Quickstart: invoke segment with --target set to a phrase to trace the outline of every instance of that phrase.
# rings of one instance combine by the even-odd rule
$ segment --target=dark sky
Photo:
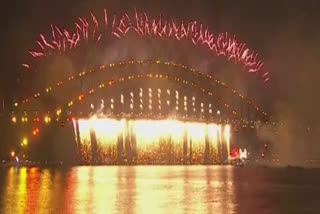
[[[272,81],[266,86],[260,86],[258,91],[254,96],[274,114],[283,114],[290,110],[298,120],[319,121],[317,92],[319,91],[320,49],[320,4],[318,0],[270,0],[266,1],[248,0],[224,0],[188,1],[184,0],[140,1],[131,1],[83,0],[66,1],[58,0],[54,1],[32,0],[7,0],[1,2],[1,50],[1,57],[2,61],[0,94],[11,99],[17,89],[16,78],[21,71],[20,64],[25,58],[27,50],[35,45],[35,41],[38,37],[40,32],[49,32],[49,25],[53,23],[63,27],[68,27],[75,21],[77,16],[86,16],[91,11],[101,12],[104,7],[113,12],[131,10],[135,7],[148,11],[152,15],[161,13],[169,18],[173,17],[187,20],[196,19],[209,26],[213,32],[229,32],[237,35],[240,40],[246,42],[250,48],[257,51],[265,63],[265,69],[271,73]]]

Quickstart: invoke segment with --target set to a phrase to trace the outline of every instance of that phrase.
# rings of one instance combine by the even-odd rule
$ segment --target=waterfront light
[[[47,115],[44,117],[44,122],[47,124],[51,122],[51,118]]]
[[[24,147],[28,145],[28,140],[25,136],[22,140],[21,145],[22,146]]]
[[[61,108],[60,110],[59,108],[56,112],[56,115],[59,116],[60,116],[60,115],[62,112]]]
[[[16,123],[17,121],[16,117],[14,115],[11,119],[13,123]]]

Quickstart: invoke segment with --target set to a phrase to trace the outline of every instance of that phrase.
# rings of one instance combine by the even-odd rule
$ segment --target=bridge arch
[[[211,87],[211,93],[216,95],[217,99],[222,99],[222,93],[219,98],[218,91],[228,91],[233,97],[251,108],[256,112],[261,115],[261,118],[268,118],[268,114],[263,111],[249,99],[245,98],[242,94],[238,92],[233,88],[229,86],[225,83],[219,80],[214,78],[210,75],[192,68],[188,68],[187,66],[170,62],[161,62],[157,60],[145,60],[147,61],[138,60],[136,61],[130,60],[127,62],[121,61],[118,63],[110,63],[108,66],[104,65],[100,65],[98,68],[87,71],[80,72],[77,76],[69,76],[67,79],[58,81],[54,84],[49,85],[43,90],[39,92],[35,92],[33,96],[34,99],[38,99],[42,96],[46,94],[50,94],[55,88],[60,88],[73,81],[78,80],[86,79],[92,76],[100,75],[101,78],[106,78],[103,76],[108,76],[112,79],[117,80],[119,75],[123,73],[127,75],[134,74],[135,69],[138,72],[146,73],[150,70],[158,70],[159,75],[170,75],[175,74],[177,78],[185,78],[185,82],[189,78],[200,86],[202,85],[207,87]],[[32,99],[29,97],[19,102],[15,102],[14,105],[16,106],[20,104],[25,105]],[[84,92],[86,91],[81,88],[80,90]],[[140,66],[135,68],[134,66]],[[122,69],[125,67],[127,69]],[[91,87],[86,87],[89,89]]]
[[[242,117],[242,113],[235,109],[237,102],[247,107],[255,112],[258,119],[269,120],[269,115],[235,89],[223,82],[204,72],[183,65],[170,62],[162,62],[158,60],[130,60],[126,62],[112,63],[107,66],[103,65],[86,71],[82,70],[75,75],[46,86],[44,91],[33,93],[33,98],[29,97],[14,103],[14,109],[23,111],[27,108],[31,109],[31,121],[27,112],[21,113],[21,122],[26,123],[31,122],[33,135],[38,135],[42,120],[47,125],[56,121],[61,124],[73,124],[75,137],[79,151],[92,158],[88,162],[94,162],[99,149],[110,152],[106,155],[118,163],[134,157],[128,157],[135,152],[135,142],[138,138],[139,132],[131,131],[143,123],[142,129],[150,125],[146,119],[152,116],[153,122],[164,126],[172,124],[180,130],[180,140],[174,141],[174,134],[167,129],[165,141],[162,136],[158,135],[159,148],[151,147],[152,152],[148,153],[149,147],[144,145],[150,141],[141,144],[146,155],[134,156],[141,158],[142,163],[153,157],[155,151],[164,152],[160,149],[164,144],[168,149],[163,153],[169,156],[172,149],[179,156],[175,161],[184,160],[193,161],[192,156],[194,151],[197,156],[197,161],[202,160],[213,162],[209,157],[214,153],[216,160],[228,160],[230,145],[230,124],[240,126],[244,124],[252,126],[252,121]],[[250,73],[255,73],[265,82],[269,81],[269,73],[263,70],[263,63],[256,53],[247,48],[246,44],[238,41],[235,36],[231,36],[227,33],[214,34],[196,20],[188,23],[163,19],[161,15],[159,18],[149,18],[146,13],[135,10],[132,16],[126,13],[119,16],[109,16],[105,9],[102,19],[91,13],[90,20],[84,17],[79,17],[74,30],[62,29],[57,26],[51,25],[51,36],[47,37],[42,34],[37,42],[38,48],[28,52],[34,61],[21,64],[26,69],[36,69],[38,61],[53,55],[63,55],[82,47],[99,45],[111,35],[117,39],[121,39],[133,33],[142,38],[169,39],[178,41],[183,40],[191,41],[195,45],[202,45],[206,47],[216,56],[221,56],[230,61],[240,65]],[[123,97],[122,89],[135,83],[143,85],[150,82],[151,86],[138,87],[139,91],[134,92],[129,90],[126,95],[130,98],[129,111],[120,107],[120,113],[114,112],[108,115],[108,112],[101,112],[108,117],[102,119],[117,125],[115,131],[112,144],[108,140],[98,143],[97,129],[96,129],[98,113],[95,107],[101,96],[97,91],[119,89],[117,98],[110,98],[110,109],[116,108],[116,104],[111,101],[116,99],[122,104],[127,103]],[[133,97],[140,96],[141,91],[147,92],[148,102],[147,108],[153,109],[154,102],[151,98],[155,89],[158,98],[159,110],[163,104],[159,95],[164,91],[174,91],[171,97],[166,99],[174,104],[177,117],[175,121],[160,121],[163,113],[165,119],[169,113],[158,112],[151,114],[141,111],[141,115],[134,115],[131,106]],[[188,121],[188,114],[190,110],[187,100],[191,100],[191,108],[194,109],[194,96],[198,100],[199,96],[208,98],[206,103],[201,101],[199,108],[198,121]],[[225,121],[211,121],[210,114],[214,113],[214,107],[226,115]],[[81,104],[88,104],[95,100],[96,102],[90,111],[82,115]],[[87,143],[81,144],[83,138],[79,133],[79,129],[87,126]],[[155,82],[173,83],[173,87],[168,88],[168,84],[163,87],[151,84]],[[200,140],[192,132],[198,128],[202,130]],[[230,95],[232,104],[223,100]],[[133,72],[127,72],[137,66],[141,67]],[[179,109],[183,111],[182,116],[178,114]],[[38,109],[33,116],[34,106]],[[144,100],[140,98],[139,108]],[[183,94],[182,102],[178,102],[182,95]],[[137,118],[143,121],[134,122]],[[185,151],[190,148],[190,153]],[[176,141],[180,145],[178,149]],[[183,89],[183,93],[178,90]],[[14,118],[16,113],[12,113]],[[101,126],[109,125],[105,123]],[[103,105],[107,104],[101,101]],[[119,127],[123,128],[119,131]]]

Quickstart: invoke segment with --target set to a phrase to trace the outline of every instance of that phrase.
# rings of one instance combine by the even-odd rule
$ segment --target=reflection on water
[[[313,213],[312,206],[317,210],[317,203],[312,201],[319,197],[319,184],[306,183],[294,180],[285,180],[291,177],[293,172],[283,173],[286,169],[277,170],[273,169],[244,169],[227,166],[110,166],[90,167],[76,167],[67,169],[57,168],[16,168],[0,169],[0,213],[125,213],[137,213],[141,214],[148,213],[222,213],[283,213],[283,211],[290,211],[290,213],[304,213],[305,210],[295,208],[285,202],[281,202],[281,197],[297,201],[302,205],[307,205],[308,213]],[[292,199],[293,192],[299,194]],[[317,172],[314,178],[319,178],[319,172]]]

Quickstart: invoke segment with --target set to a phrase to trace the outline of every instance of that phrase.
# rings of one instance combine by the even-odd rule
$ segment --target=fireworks
[[[220,116],[220,110],[224,110],[235,119],[235,122],[228,120],[223,122],[230,123],[236,126],[237,121],[246,121],[232,106],[226,103],[215,93],[211,89],[196,83],[179,75],[178,72],[185,72],[188,70],[197,75],[230,91],[235,96],[240,98],[249,105],[256,111],[266,116],[268,115],[261,110],[250,100],[246,99],[234,89],[223,82],[201,72],[183,65],[173,63],[148,60],[148,61],[139,60],[138,64],[152,63],[161,64],[182,69],[174,69],[175,73],[169,72],[170,74],[164,73],[145,73],[129,74],[129,76],[119,76],[115,79],[106,79],[102,82],[98,82],[90,87],[85,91],[79,92],[71,99],[66,100],[67,108],[63,110],[64,115],[69,112],[69,117],[61,116],[62,112],[61,106],[65,106],[62,103],[57,106],[52,118],[46,118],[48,111],[42,112],[40,118],[44,118],[44,120],[37,119],[37,121],[44,121],[44,125],[48,126],[51,122],[58,121],[58,123],[63,123],[69,121],[74,117],[78,117],[77,109],[77,105],[87,103],[88,99],[93,96],[101,90],[107,90],[112,87],[134,80],[139,80],[144,81],[147,79],[168,80],[173,81],[177,84],[194,90],[210,97],[215,97],[214,102],[220,107],[216,114]],[[130,91],[130,93],[124,94],[117,97],[109,97],[101,103],[99,99],[99,104],[95,103],[95,106],[103,106],[100,110],[91,109],[99,115],[106,113],[109,108],[108,116],[114,116],[119,114],[115,100],[119,101],[127,106],[130,105],[130,109],[121,107],[124,114],[136,115],[137,112],[149,111],[149,116],[155,119],[162,119],[168,116],[166,111],[171,108],[176,110],[179,119],[183,119],[199,112],[202,118],[205,115],[215,118],[215,114],[213,114],[213,106],[216,104],[208,103],[203,103],[194,96],[187,97],[180,91],[164,88],[157,88],[153,89],[149,88],[139,88],[139,91]],[[79,78],[85,78],[85,76],[95,74],[99,72],[110,72],[116,67],[127,63],[122,61],[118,63],[113,63],[108,66],[104,65],[100,66],[100,70],[81,71],[81,75],[71,76],[66,79],[59,81],[51,86],[46,87],[46,91],[41,93],[35,92],[33,98],[38,99],[48,93],[54,93],[56,89],[68,85],[70,81],[75,81]],[[18,122],[27,123],[26,114],[22,117],[16,115],[12,115],[12,123]],[[19,106],[23,107],[30,101],[26,98],[23,102],[14,102],[15,109]],[[32,129],[30,133],[34,136],[38,135],[37,129]],[[134,61],[127,61],[130,65],[137,63]],[[134,101],[132,97],[137,97],[138,99]],[[35,121],[31,118],[29,122]],[[143,97],[147,98],[143,102]],[[156,110],[154,113],[151,109]],[[133,103],[135,102],[135,109]],[[62,82],[65,84],[60,84]]]
[[[75,27],[73,31],[65,29],[61,29],[57,26],[51,25],[51,37],[46,38],[43,34],[40,34],[40,38],[37,42],[38,46],[37,50],[28,51],[33,58],[42,58],[56,53],[61,54],[68,51],[90,43],[97,44],[109,35],[113,36],[120,39],[126,37],[129,32],[134,32],[140,37],[146,37],[164,39],[173,39],[178,41],[183,40],[189,40],[195,45],[204,45],[217,56],[224,56],[230,61],[240,64],[250,73],[257,73],[263,66],[263,62],[258,59],[258,54],[250,50],[245,43],[239,42],[235,36],[231,36],[227,33],[222,33],[215,35],[204,25],[195,21],[186,22],[182,21],[180,22],[164,19],[160,14],[159,18],[150,18],[146,13],[135,10],[133,17],[126,13],[119,16],[113,15],[111,18],[105,9],[103,18],[99,19],[92,13],[90,13],[90,18],[81,17],[74,23]],[[261,78],[265,83],[270,79],[268,72],[261,72]],[[24,63],[21,65],[26,68],[31,68],[30,64]]]
[[[64,95],[65,99],[49,110],[45,109],[45,115],[37,115],[36,120],[29,114],[29,122],[36,123],[31,132],[33,137],[39,136],[40,121],[49,126],[57,121],[63,128],[66,121],[73,121],[78,153],[84,162],[89,163],[99,162],[104,163],[208,163],[221,162],[229,159],[231,128],[229,124],[236,125],[239,121],[245,123],[241,111],[238,115],[233,108],[234,102],[228,104],[221,100],[219,87],[232,92],[232,96],[240,100],[241,109],[243,104],[266,116],[268,115],[250,100],[246,98],[235,89],[207,73],[183,65],[170,62],[163,62],[157,60],[131,60],[94,67],[91,62],[84,67],[76,66],[75,70],[80,69],[80,73],[55,80],[49,84],[44,80],[44,91],[35,92],[30,96],[14,103],[15,109],[24,108],[29,101],[35,99],[37,103],[41,102],[41,97],[59,95],[58,88],[69,87],[72,82],[81,80],[81,89],[74,86],[71,97]],[[37,48],[27,51],[34,62],[23,63],[22,67],[32,70],[39,60],[52,56],[68,54],[72,51],[88,53],[87,48],[95,47],[109,41],[109,37],[121,39],[133,34],[144,39],[185,40],[197,46],[205,46],[217,57],[221,56],[241,66],[249,73],[255,73],[265,82],[270,81],[269,72],[262,71],[263,63],[255,52],[251,51],[244,43],[239,42],[236,37],[227,33],[214,34],[204,25],[196,21],[189,22],[168,20],[162,17],[150,17],[144,12],[135,11],[131,14],[109,15],[105,9],[102,17],[91,13],[89,17],[78,17],[73,29],[65,29],[51,24],[51,35],[41,34],[36,42]],[[155,73],[151,70],[146,72],[138,70],[138,74],[124,72],[119,75],[109,75],[103,80],[98,79],[91,82],[83,82],[84,78],[95,73],[114,71],[118,68],[132,64],[153,64],[169,66],[174,69],[158,69],[162,72]],[[152,88],[143,85],[120,93],[111,91],[112,97],[108,94],[104,97],[100,97],[101,90],[115,90],[110,89],[129,82],[139,81],[143,82],[156,79],[181,87],[189,87],[188,92],[179,91],[175,88]],[[12,115],[12,123],[20,122],[27,123],[28,119],[26,115],[22,117]],[[98,115],[102,118],[81,119],[89,115]],[[90,110],[77,106],[89,102]],[[175,115],[176,119],[167,119]],[[224,113],[220,117],[220,109]],[[204,98],[210,102],[204,102]],[[212,123],[217,121],[221,124]],[[97,97],[99,103],[95,102]]]
[[[118,120],[107,118],[98,118],[94,116],[90,119],[82,119],[73,122],[74,126],[79,126],[79,137],[75,132],[76,140],[80,149],[81,158],[86,162],[91,162],[95,159],[103,163],[111,163],[113,164],[122,159],[142,164],[147,163],[160,163],[164,162],[171,163],[180,163],[187,160],[191,163],[203,163],[205,160],[205,155],[207,155],[207,161],[216,162],[220,162],[229,159],[230,125],[223,125],[200,123],[194,123],[168,119],[162,120],[128,120],[124,119]]]

